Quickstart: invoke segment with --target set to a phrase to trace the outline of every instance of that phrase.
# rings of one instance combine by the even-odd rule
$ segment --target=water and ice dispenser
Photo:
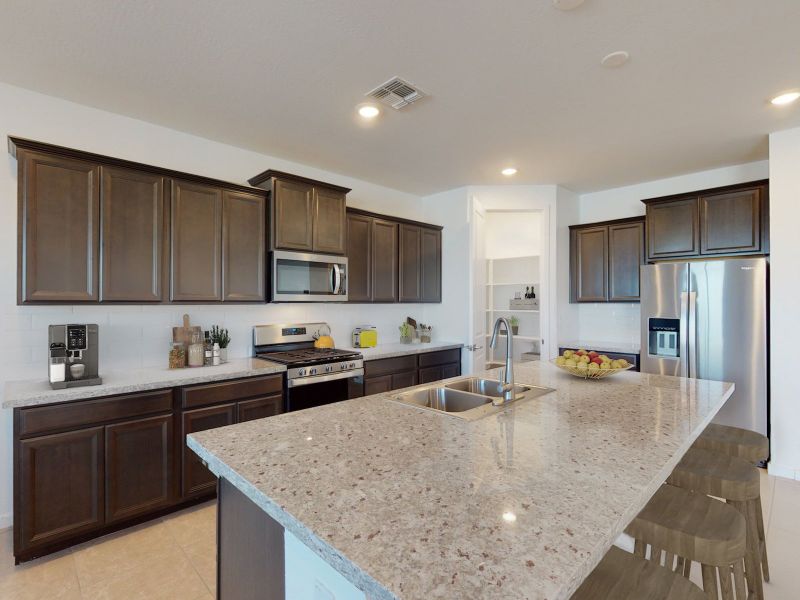
[[[671,358],[680,358],[680,319],[658,318],[651,318],[648,320],[649,326],[649,335],[648,352],[652,356]]]

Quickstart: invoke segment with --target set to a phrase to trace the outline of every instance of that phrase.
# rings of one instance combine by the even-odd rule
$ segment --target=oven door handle
[[[287,387],[291,388],[343,379],[359,377],[364,375],[364,368],[341,372],[293,379],[289,379],[287,382]]]

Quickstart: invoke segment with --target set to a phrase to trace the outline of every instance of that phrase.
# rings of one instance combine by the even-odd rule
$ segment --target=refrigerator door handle
[[[680,371],[679,376],[684,377],[689,377],[689,348],[687,328],[687,323],[689,311],[689,292],[681,292],[680,297],[680,314],[679,329],[680,351]]]
[[[697,292],[688,292],[688,347],[689,353],[688,357],[689,371],[689,378],[698,378],[697,367],[697,318],[696,314],[697,306]]]

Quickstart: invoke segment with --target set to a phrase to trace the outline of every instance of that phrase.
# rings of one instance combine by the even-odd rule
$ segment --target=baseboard
[[[4,514],[0,514],[0,531],[7,529],[12,527],[13,521],[13,513],[6,513]]]
[[[775,464],[774,462],[770,462],[767,467],[769,475],[795,480],[800,479],[800,471],[793,468]]]

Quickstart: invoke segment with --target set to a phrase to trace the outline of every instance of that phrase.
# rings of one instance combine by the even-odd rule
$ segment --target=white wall
[[[579,202],[579,220],[563,224],[587,223],[645,215],[645,206],[640,200],[769,178],[770,174],[769,161],[751,163],[694,173],[581,195]],[[640,313],[639,304],[622,304],[577,304],[578,330],[571,336],[566,336],[567,330],[562,328],[560,337],[561,341],[600,342],[631,344],[640,344]],[[568,270],[559,269],[560,276],[568,278]]]
[[[45,378],[47,324],[70,322],[90,322],[100,324],[100,351],[101,371],[165,365],[172,326],[180,323],[183,312],[189,313],[193,322],[207,328],[214,323],[230,329],[232,340],[230,356],[250,356],[251,327],[256,324],[292,321],[329,321],[333,327],[333,336],[339,345],[348,345],[352,327],[366,322],[378,326],[381,342],[399,340],[398,324],[409,314],[423,320],[425,307],[420,305],[317,305],[197,306],[114,306],[16,307],[16,245],[17,163],[9,154],[0,163],[0,329],[4,336],[4,355],[0,363],[0,383],[10,379]],[[240,183],[270,167],[349,187],[348,205],[413,219],[423,219],[423,203],[419,197],[351,178],[226,145],[151,124],[0,84],[0,140],[13,135]],[[9,524],[12,504],[11,453],[11,410],[0,411],[0,528]],[[453,282],[453,274],[445,272],[445,281]],[[445,230],[446,239],[452,234]]]
[[[797,306],[800,295],[800,249],[797,228],[800,218],[800,128],[771,134],[769,143],[770,211],[770,339],[771,365],[771,452],[770,473],[800,480],[800,403],[797,392],[795,355],[800,328],[800,311]]]

